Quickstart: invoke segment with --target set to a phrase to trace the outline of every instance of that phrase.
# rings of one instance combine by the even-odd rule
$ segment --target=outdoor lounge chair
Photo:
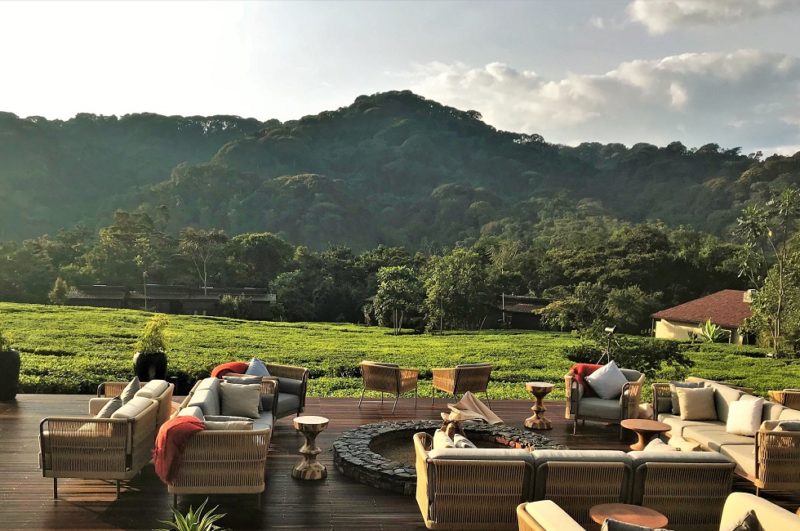
[[[378,363],[369,361],[362,361],[360,365],[362,376],[363,387],[358,405],[360,409],[366,390],[381,392],[381,403],[383,403],[383,394],[388,393],[396,396],[392,412],[395,411],[400,395],[414,390],[415,408],[417,403],[417,388],[419,371],[415,369],[404,369],[395,364]]]
[[[456,398],[468,391],[474,393],[484,392],[489,405],[488,385],[493,366],[487,363],[457,365],[455,368],[435,368],[431,370],[433,378],[431,396],[433,405],[437,390],[441,391]]]
[[[573,436],[576,432],[578,420],[586,420],[617,424],[626,419],[633,418],[638,418],[640,398],[645,379],[643,373],[630,369],[620,369],[628,382],[622,386],[620,397],[606,400],[598,397],[586,397],[584,386],[578,382],[571,369],[565,376],[566,400],[565,418],[574,420],[573,429]],[[620,441],[623,436],[623,429],[620,424],[619,433]]]
[[[58,478],[76,478],[106,480],[116,480],[117,497],[120,492],[120,481],[133,479],[149,461],[154,447],[159,403],[155,400],[143,397],[136,397],[114,413],[111,418],[75,417],[47,417],[40,422],[40,466],[44,477],[53,478],[53,497],[58,498]]]
[[[262,378],[272,383],[261,385],[266,389],[262,392],[274,394],[273,403],[274,401],[273,414],[276,420],[293,414],[298,416],[304,411],[309,375],[309,370],[305,367],[268,363],[264,363],[270,375]],[[227,375],[236,376],[241,374],[228,372]]]

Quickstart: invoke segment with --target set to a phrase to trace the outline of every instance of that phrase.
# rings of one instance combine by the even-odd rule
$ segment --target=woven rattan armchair
[[[608,400],[595,397],[585,397],[585,391],[583,387],[574,376],[572,370],[565,375],[566,402],[565,419],[573,419],[573,434],[576,434],[578,420],[584,421],[586,420],[617,424],[626,419],[633,418],[638,418],[640,398],[645,379],[645,376],[637,371],[629,369],[621,369],[628,382],[622,386],[620,397]],[[619,437],[622,441],[623,429],[620,424]]]
[[[53,497],[58,498],[58,478],[74,478],[108,480],[116,480],[116,492],[119,497],[121,481],[132,479],[150,462],[155,440],[159,402],[150,399],[135,398],[144,404],[135,416],[126,418],[60,417],[45,417],[40,423],[40,466],[44,477],[53,478]]]
[[[276,419],[292,414],[299,415],[304,411],[309,377],[309,370],[303,367],[268,363],[266,365],[271,377],[275,377],[277,381],[275,395],[275,407],[274,411]]]
[[[437,390],[455,398],[459,395],[463,395],[467,391],[474,393],[484,392],[489,405],[488,385],[493,366],[487,363],[479,363],[477,364],[465,364],[459,365],[454,368],[436,368],[432,369],[432,375],[433,379],[431,397],[433,406]]]
[[[404,369],[394,364],[379,363],[368,361],[362,361],[360,365],[362,376],[363,387],[358,406],[361,407],[366,390],[381,392],[381,405],[383,401],[383,394],[388,393],[395,396],[392,412],[395,411],[400,395],[413,390],[415,409],[417,404],[417,391],[419,371],[415,369]]]

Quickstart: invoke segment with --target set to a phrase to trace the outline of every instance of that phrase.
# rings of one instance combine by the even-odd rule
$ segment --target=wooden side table
[[[292,477],[303,480],[318,480],[327,478],[327,470],[325,466],[317,461],[317,455],[322,451],[316,444],[316,438],[318,434],[326,429],[330,420],[320,416],[301,416],[293,419],[293,426],[305,436],[305,444],[300,448],[299,453],[303,455],[303,459],[292,469]]]
[[[611,519],[626,523],[652,528],[665,528],[668,524],[668,518],[664,515],[652,509],[640,506],[618,503],[596,505],[592,507],[589,512],[590,518],[597,524],[602,525],[606,519]]]
[[[536,401],[534,405],[531,409],[533,411],[533,415],[525,420],[524,424],[526,428],[540,430],[547,430],[552,428],[551,423],[544,415],[546,409],[543,403],[544,397],[552,391],[554,384],[546,382],[526,382],[526,389],[534,396]]]
[[[630,446],[631,450],[640,451],[644,449],[647,444],[655,435],[672,430],[668,424],[653,420],[643,419],[626,419],[621,421],[622,427],[635,432],[637,436],[637,442]]]

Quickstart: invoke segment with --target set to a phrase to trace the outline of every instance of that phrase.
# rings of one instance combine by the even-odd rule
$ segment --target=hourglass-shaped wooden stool
[[[303,459],[292,469],[292,477],[303,480],[318,480],[327,478],[327,470],[325,466],[317,461],[317,455],[322,451],[316,444],[316,438],[318,434],[326,429],[330,420],[320,416],[301,416],[293,419],[293,426],[305,436],[305,444],[300,448],[299,453],[303,455]]]
[[[530,429],[543,430],[551,429],[551,421],[544,416],[546,409],[543,403],[543,398],[552,391],[554,384],[546,382],[526,382],[526,388],[534,397],[536,401],[532,408],[533,415],[524,421],[524,426]]]

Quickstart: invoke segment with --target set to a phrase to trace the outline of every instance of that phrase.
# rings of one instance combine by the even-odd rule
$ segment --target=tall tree
[[[423,286],[414,270],[407,266],[391,266],[380,268],[377,273],[378,286],[373,305],[375,313],[381,326],[387,326],[387,315],[391,321],[395,335],[400,334],[404,321],[408,315],[419,311],[424,295]]]
[[[206,296],[208,287],[208,266],[210,261],[222,250],[223,246],[227,243],[228,239],[222,230],[199,230],[189,227],[182,231],[178,246],[178,251],[183,255],[190,259],[201,282]]]

